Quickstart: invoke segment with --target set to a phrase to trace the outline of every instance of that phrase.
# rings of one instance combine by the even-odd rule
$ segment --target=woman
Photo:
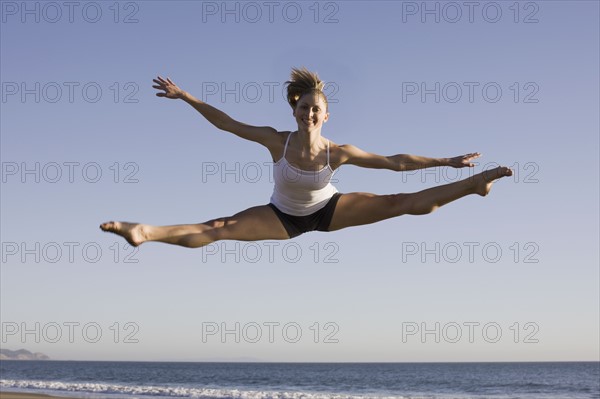
[[[447,166],[458,168],[475,166],[470,162],[480,153],[473,153],[457,157],[436,159],[410,155],[381,156],[363,151],[352,145],[338,145],[321,136],[322,125],[329,119],[327,99],[322,90],[324,86],[316,74],[307,70],[293,68],[290,81],[286,82],[288,99],[298,126],[296,132],[279,132],[271,127],[257,127],[238,122],[219,110],[199,100],[182,90],[169,79],[157,78],[153,87],[161,91],[156,96],[183,100],[192,106],[217,128],[263,145],[270,151],[274,164],[273,170],[275,185],[270,204],[253,207],[229,217],[218,218],[199,224],[159,226],[121,222],[108,222],[101,225],[101,229],[123,236],[131,245],[136,246],[149,241],[155,241],[195,248],[220,240],[233,240],[250,241],[272,239],[289,239],[308,231],[333,231],[352,226],[363,225],[406,214],[417,215],[428,214],[441,206],[470,194],[487,195],[494,180],[513,174],[508,167],[499,167],[460,181],[408,194],[378,195],[366,193],[340,193],[329,183],[335,170],[342,165],[350,164],[362,167],[403,171],[432,167]]]

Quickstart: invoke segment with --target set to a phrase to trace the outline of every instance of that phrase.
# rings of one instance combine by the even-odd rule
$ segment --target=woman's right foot
[[[103,231],[110,232],[121,236],[131,245],[135,247],[140,246],[145,240],[146,242],[142,229],[142,225],[137,223],[117,222],[112,221],[101,224],[100,227]]]
[[[475,187],[475,193],[485,197],[490,191],[493,183],[500,178],[513,175],[511,168],[501,166],[496,168],[488,170],[474,176],[473,176]]]

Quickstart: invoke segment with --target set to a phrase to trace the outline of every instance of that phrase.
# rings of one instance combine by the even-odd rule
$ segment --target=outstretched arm
[[[450,158],[431,158],[420,156],[405,154],[401,154],[390,156],[383,156],[366,152],[352,145],[340,145],[341,155],[340,164],[350,164],[366,168],[385,169],[389,169],[395,171],[407,171],[432,167],[449,166],[457,168],[468,167],[472,167],[475,165],[470,161],[482,155],[477,152]]]
[[[165,97],[171,99],[181,99],[188,103],[208,120],[212,124],[219,129],[233,133],[242,138],[260,143],[267,146],[277,137],[277,131],[271,127],[258,127],[249,125],[236,121],[225,113],[210,105],[196,98],[189,93],[181,89],[168,78],[166,80],[159,76],[152,80],[157,84],[152,87],[165,92],[155,93],[159,97]]]

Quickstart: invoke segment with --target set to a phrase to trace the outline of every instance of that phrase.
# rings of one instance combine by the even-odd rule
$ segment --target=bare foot
[[[513,174],[512,170],[507,167],[500,166],[496,168],[485,171],[479,174],[473,176],[475,187],[475,193],[485,197],[490,191],[493,183],[497,180],[503,177],[508,176],[512,176]]]
[[[134,223],[120,222],[114,222],[112,221],[101,224],[100,227],[103,231],[110,232],[122,236],[132,246],[136,247],[143,243],[145,239],[142,229],[141,224]]]

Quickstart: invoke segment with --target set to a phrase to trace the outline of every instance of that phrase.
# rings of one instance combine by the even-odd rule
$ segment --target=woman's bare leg
[[[329,229],[331,231],[337,230],[347,227],[368,224],[405,214],[420,215],[431,213],[441,206],[470,194],[477,194],[484,196],[488,194],[494,181],[505,176],[512,176],[512,171],[507,167],[498,167],[457,182],[435,187],[418,192],[409,194],[378,195],[366,193],[351,193],[342,195],[337,204]]]
[[[128,241],[130,245],[137,246],[149,241],[154,241],[172,244],[192,248],[197,248],[219,240],[229,240],[252,241],[270,239],[289,239],[289,236],[276,214],[269,206],[265,205],[247,209],[233,216],[210,220],[204,223],[166,226],[155,226],[144,224],[121,222],[108,222],[99,226],[102,230],[120,235]]]

